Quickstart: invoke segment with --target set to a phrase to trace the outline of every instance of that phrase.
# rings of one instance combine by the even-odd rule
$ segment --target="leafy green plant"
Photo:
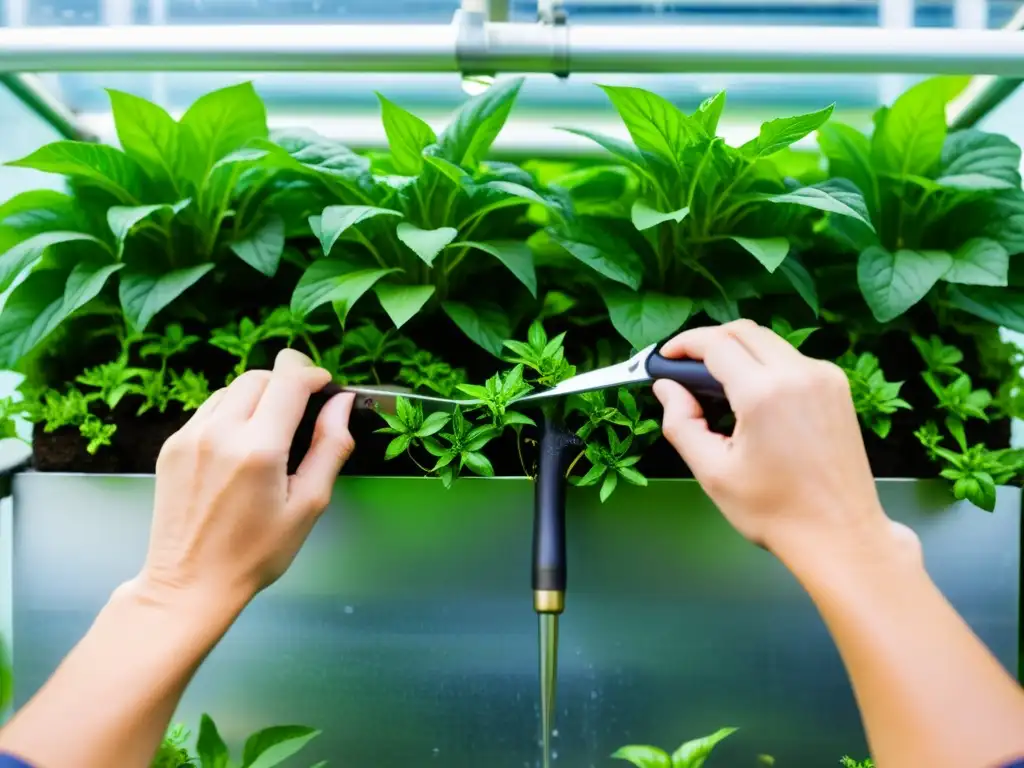
[[[691,315],[701,310],[711,319],[722,322],[740,317],[739,301],[767,293],[796,291],[817,314],[818,302],[814,284],[797,255],[811,234],[809,215],[827,213],[852,219],[871,228],[861,193],[849,182],[837,178],[808,187],[784,176],[770,158],[819,128],[832,114],[832,106],[806,115],[772,120],[762,125],[758,136],[740,147],[731,147],[716,133],[726,100],[724,91],[706,101],[690,116],[660,96],[636,87],[602,86],[632,136],[632,145],[584,130],[568,129],[601,145],[634,172],[639,188],[627,219],[578,215],[548,232],[551,239],[599,275],[596,283],[614,328],[637,349],[660,340],[683,325]]]
[[[874,768],[875,764],[871,759],[866,759],[862,761],[855,760],[847,756],[845,756],[840,759],[840,765],[844,768]]]
[[[734,733],[739,729],[730,727],[720,729],[710,735],[684,743],[670,755],[661,749],[649,746],[630,746],[622,747],[613,754],[613,758],[628,762],[639,768],[701,768],[715,747],[726,738]]]
[[[353,306],[372,290],[385,314],[398,329],[427,307],[441,309],[469,339],[497,356],[511,329],[509,312],[494,304],[468,300],[479,292],[480,277],[495,268],[507,270],[534,298],[537,294],[537,278],[530,250],[517,234],[524,208],[535,205],[558,210],[558,199],[538,189],[532,176],[510,163],[484,162],[484,156],[508,117],[523,80],[502,80],[466,103],[439,137],[424,121],[381,96],[382,116],[391,149],[390,157],[377,159],[374,164],[321,137],[308,133],[280,135],[271,151],[284,166],[305,173],[322,183],[335,198],[309,221],[324,256],[308,264],[292,295],[291,309],[301,318],[329,303],[342,326]]]
[[[0,242],[8,246],[0,256],[0,293],[19,281],[0,312],[0,368],[12,368],[72,316],[120,316],[136,332],[142,333],[156,315],[173,302],[188,301],[181,297],[215,268],[222,277],[234,262],[270,277],[276,272],[284,247],[284,230],[279,217],[264,205],[246,205],[254,184],[249,174],[266,154],[245,147],[267,136],[265,107],[249,82],[201,96],[177,122],[156,105],[131,94],[110,90],[111,106],[121,148],[74,141],[53,142],[8,165],[62,175],[68,178],[72,194],[43,190],[23,192],[0,206]]]
[[[890,382],[886,380],[877,357],[869,352],[856,355],[851,351],[843,355],[836,363],[846,372],[850,384],[852,398],[856,411],[865,425],[882,438],[888,437],[892,424],[892,415],[901,409],[911,409],[910,404],[898,396],[904,382]]]
[[[170,726],[149,768],[199,768],[187,749],[187,743],[190,737],[190,731],[179,723]]]
[[[196,745],[199,768],[272,768],[281,764],[301,751],[315,738],[322,732],[305,726],[293,725],[273,726],[256,732],[249,736],[244,746],[241,761],[233,760],[211,717],[203,714]],[[324,761],[316,764],[313,768],[322,768],[328,764]]]

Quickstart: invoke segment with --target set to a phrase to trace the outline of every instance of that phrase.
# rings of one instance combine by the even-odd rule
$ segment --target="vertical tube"
[[[543,431],[539,447],[538,471],[535,490],[535,511],[533,545],[533,565],[532,580],[534,595],[534,607],[537,613],[560,614],[563,610],[566,585],[565,501],[566,481],[565,475],[572,452],[581,443],[574,435],[568,432],[549,414],[545,414]]]
[[[915,0],[879,0],[879,26],[886,29],[909,29],[915,27]],[[882,104],[891,104],[907,86],[907,77],[900,75],[883,75],[879,82],[879,99]]]

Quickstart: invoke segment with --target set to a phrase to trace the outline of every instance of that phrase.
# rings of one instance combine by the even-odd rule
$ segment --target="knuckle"
[[[338,449],[340,454],[343,459],[347,460],[355,452],[356,443],[354,438],[349,430],[345,429],[338,437]]]
[[[287,453],[276,449],[264,447],[251,447],[239,443],[235,450],[235,457],[239,462],[252,469],[258,471],[274,470],[287,463]]]
[[[729,322],[725,327],[732,331],[749,331],[757,328],[758,324],[754,321],[748,318],[741,318],[737,320]]]

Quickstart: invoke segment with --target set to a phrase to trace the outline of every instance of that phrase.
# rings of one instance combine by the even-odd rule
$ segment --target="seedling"
[[[254,733],[246,740],[241,761],[233,760],[211,717],[205,713],[201,719],[196,748],[200,768],[274,768],[284,763],[302,750],[314,739],[320,735],[321,731],[306,726],[292,725],[273,726]],[[327,762],[321,762],[312,768],[323,768]]]
[[[637,768],[702,768],[710,754],[719,743],[736,732],[737,728],[727,727],[719,730],[705,737],[686,742],[670,755],[662,750],[652,746],[626,746],[616,751],[611,757],[633,764]]]
[[[202,373],[197,373],[186,369],[181,375],[171,372],[172,382],[167,398],[181,403],[183,410],[188,411],[197,409],[201,405],[209,398],[210,394],[208,381]]]
[[[437,438],[429,437],[423,440],[424,448],[438,459],[430,471],[439,473],[445,487],[449,487],[462,469],[466,468],[475,474],[489,478],[495,474],[490,460],[482,453],[483,448],[500,434],[500,429],[490,425],[473,426],[465,418],[460,408],[456,408],[448,426],[450,431],[438,433]]]
[[[898,396],[904,382],[887,382],[877,357],[869,353],[863,353],[858,356],[850,352],[837,361],[846,373],[850,383],[852,397],[856,411],[866,425],[881,438],[886,438],[892,426],[892,414],[901,409],[910,409],[911,405]]]
[[[549,340],[540,320],[536,320],[529,328],[527,343],[509,340],[503,343],[513,354],[505,359],[511,364],[520,364],[531,370],[536,375],[532,377],[537,385],[547,388],[554,386],[576,374],[576,368],[565,360],[564,339],[566,334],[562,333]]]

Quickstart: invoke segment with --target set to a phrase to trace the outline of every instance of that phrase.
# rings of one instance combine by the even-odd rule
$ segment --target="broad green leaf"
[[[423,158],[426,162],[448,178],[457,186],[461,186],[470,181],[470,177],[464,169],[459,166],[444,159],[430,154],[424,154]]]
[[[432,266],[437,255],[457,237],[459,231],[452,227],[444,227],[430,230],[422,229],[408,222],[400,222],[397,227],[396,232],[397,238],[420,257],[427,265]]]
[[[720,729],[711,735],[684,743],[672,754],[672,768],[702,768],[715,746],[739,729],[730,727]]]
[[[950,286],[948,298],[952,305],[986,321],[1019,333],[1024,333],[1024,291],[996,287]]]
[[[120,144],[126,153],[137,161],[154,177],[175,181],[178,175],[177,166],[179,155],[179,127],[176,121],[161,107],[139,96],[112,89],[107,89],[110,100],[116,130]]]
[[[600,501],[603,503],[611,496],[617,486],[618,478],[618,474],[614,472],[609,472],[604,476],[604,480],[601,486],[599,494]]]
[[[651,344],[664,340],[683,326],[693,310],[693,303],[691,299],[649,291],[635,292],[619,287],[610,286],[601,291],[613,326],[635,349],[642,349]]]
[[[51,333],[70,315],[96,296],[112,273],[124,265],[115,263],[87,260],[78,263],[72,268],[36,270],[12,290],[0,312],[0,369],[14,369],[19,361],[30,352]]]
[[[901,315],[921,300],[952,266],[952,255],[942,251],[919,251],[903,249],[893,253],[881,247],[875,246],[862,251],[858,260],[857,276],[859,287],[878,322],[888,322]]]
[[[726,91],[723,90],[702,102],[698,109],[691,117],[701,124],[709,137],[716,137],[718,125],[726,103]]]
[[[836,106],[833,104],[823,109],[815,112],[787,118],[780,118],[762,124],[758,137],[745,144],[740,150],[749,158],[763,158],[785,149],[820,128],[829,119]]]
[[[207,714],[202,714],[200,728],[196,746],[197,755],[201,763],[201,768],[229,768],[229,753],[226,745],[220,736],[214,722]]]
[[[782,262],[778,271],[791,283],[796,291],[812,310],[817,317],[820,310],[816,287],[812,276],[799,260],[795,256],[791,255]]]
[[[144,330],[155,315],[197,282],[215,266],[211,263],[207,263],[166,272],[154,271],[130,265],[122,274],[119,283],[119,295],[122,308],[126,319],[135,330],[140,332]]]
[[[293,314],[303,319],[315,309],[327,303],[334,303],[340,317],[344,317],[358,299],[379,280],[399,269],[366,268],[338,259],[321,259],[312,263],[300,279],[293,293],[290,306]]]
[[[563,127],[559,129],[568,133],[582,137],[594,142],[612,154],[625,161],[630,165],[636,168],[644,169],[644,159],[640,152],[632,145],[616,138],[578,128]]]
[[[774,203],[794,204],[856,219],[874,231],[870,216],[862,194],[849,180],[839,178],[829,180],[813,186],[802,187],[784,194],[774,195],[766,199]]]
[[[685,207],[678,210],[666,213],[657,210],[641,200],[635,200],[631,210],[631,220],[636,229],[641,231],[652,228],[667,221],[681,222],[690,213],[690,207]]]
[[[188,137],[180,149],[194,154],[188,161],[191,178],[195,181],[201,180],[217,161],[256,140],[267,140],[268,134],[265,104],[249,81],[204,94],[186,110],[180,121],[183,136]]]
[[[510,196],[548,207],[552,204],[533,190],[521,184],[499,180],[487,182],[484,186],[488,189],[493,189],[507,194]]]
[[[79,203],[72,196],[59,192],[45,189],[25,191],[16,195],[0,205],[0,225],[18,232],[27,237],[35,234],[57,230],[77,230],[80,225],[78,211]]]
[[[552,240],[561,246],[573,256],[599,273],[610,279],[636,290],[640,287],[642,273],[642,264],[639,256],[630,250],[620,250],[615,253],[607,252],[597,246],[552,235]]]
[[[818,134],[818,142],[822,152],[828,160],[830,173],[833,177],[848,179],[861,191],[868,209],[874,216],[877,212],[879,199],[878,180],[871,162],[871,143],[868,137],[853,127],[840,123],[829,122],[820,128]]]
[[[635,745],[623,747],[612,754],[612,758],[632,763],[637,768],[673,768],[670,756],[662,750],[649,746]]]
[[[109,253],[109,246],[90,235],[82,233],[57,231],[38,234],[19,243],[6,252],[0,255],[0,294],[6,291],[19,275],[36,264],[42,257],[47,248],[71,241],[87,241],[93,243],[100,249]]]
[[[974,129],[965,129],[949,134],[943,145],[941,161],[941,173],[936,183],[945,187],[964,191],[1012,189],[1021,187],[1021,148],[1007,137]]]
[[[394,324],[396,328],[400,328],[420,310],[435,293],[435,287],[431,285],[409,285],[384,282],[377,282],[374,286],[374,290],[383,308]]]
[[[383,123],[388,140],[395,169],[403,175],[414,176],[419,174],[423,167],[423,149],[437,141],[435,133],[426,122],[377,93],[381,106]]]
[[[961,78],[939,77],[921,82],[903,93],[887,111],[881,113],[872,141],[872,157],[876,168],[901,176],[916,175],[928,177],[939,163],[947,133],[946,106],[962,88],[965,80]]]
[[[278,270],[285,243],[285,228],[283,219],[278,214],[271,214],[263,222],[259,228],[249,234],[243,240],[231,243],[230,248],[239,258],[267,277],[273,277]]]
[[[180,203],[174,206],[167,204],[160,204],[128,207],[124,206],[113,206],[107,210],[107,224],[114,235],[117,246],[117,254],[119,258],[123,252],[125,243],[132,230],[136,225],[158,212],[168,212],[173,213],[184,207]],[[182,201],[186,206],[189,201]]]
[[[532,252],[526,243],[519,241],[507,241],[475,242],[459,243],[489,253],[504,264],[508,269],[530,292],[535,298],[537,294],[537,281]]]
[[[495,473],[492,465],[490,461],[483,453],[473,451],[462,454],[462,459],[466,467],[476,474],[483,477],[493,477]]]
[[[243,749],[243,768],[273,768],[300,751],[313,739],[320,735],[321,731],[309,727],[284,725],[270,727],[255,733],[248,738]]]
[[[994,240],[983,238],[974,238],[961,245],[952,255],[952,265],[941,279],[951,283],[992,286],[1004,286],[1008,285],[1009,254],[1003,246]]]
[[[719,296],[718,297],[701,300],[701,307],[706,314],[712,319],[720,323],[725,323],[740,319],[739,309],[736,301]]]
[[[502,357],[503,343],[510,335],[509,321],[506,315],[497,308],[485,307],[474,307],[464,303],[448,301],[441,304],[444,311],[466,336],[496,357]]]
[[[125,203],[136,204],[143,198],[145,174],[136,161],[120,150],[103,144],[64,140],[45,145],[29,155],[19,160],[8,162],[9,166],[27,168],[74,177],[103,188]]]
[[[439,138],[441,153],[444,158],[459,166],[475,168],[486,154],[505,123],[524,81],[523,77],[497,81],[485,91],[466,102],[458,112]]]
[[[321,242],[324,254],[329,255],[339,237],[348,229],[367,219],[382,215],[402,217],[402,213],[394,210],[370,206],[352,205],[338,205],[325,208],[319,220],[320,231],[318,236]]]
[[[770,272],[774,272],[785,259],[789,252],[790,244],[785,237],[761,238],[751,238],[739,236],[730,236],[730,239],[737,243],[753,256]]]
[[[294,128],[273,132],[270,141],[255,141],[254,146],[269,151],[269,162],[317,177],[326,177],[328,181],[339,182],[352,186],[368,174],[370,167],[370,161],[339,142],[322,136],[311,129]]]
[[[686,115],[667,99],[644,89],[632,87],[601,85],[603,89],[620,115],[635,144],[640,150],[651,154],[677,169],[683,170],[683,152],[708,136],[701,123]]]

